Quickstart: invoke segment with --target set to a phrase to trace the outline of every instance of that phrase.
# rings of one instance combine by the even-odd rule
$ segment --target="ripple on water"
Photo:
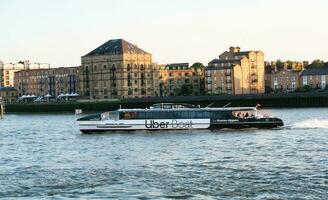
[[[217,131],[160,132],[152,133],[143,131],[130,134],[111,134],[81,135],[74,123],[74,116],[69,114],[43,115],[7,115],[0,125],[1,136],[0,141],[0,196],[9,198],[26,197],[38,199],[54,198],[64,199],[68,198],[127,199],[208,199],[216,198],[227,199],[325,199],[328,195],[328,143],[326,127],[319,123],[326,119],[322,113],[327,113],[328,110],[317,109],[294,110],[272,110],[275,116],[282,118],[291,126],[277,130],[243,130],[235,131],[231,130]],[[305,115],[318,119],[315,123],[315,128],[294,126],[306,119]]]

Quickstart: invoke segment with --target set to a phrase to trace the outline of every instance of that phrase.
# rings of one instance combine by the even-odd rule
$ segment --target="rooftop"
[[[116,55],[126,53],[145,54],[149,54],[149,53],[132,44],[128,42],[123,39],[113,39],[115,40],[110,40],[106,42],[92,51],[85,55],[86,56],[108,55]]]
[[[301,76],[305,76],[320,75],[328,75],[328,67],[322,67],[320,68],[309,68],[305,70],[301,73]]]

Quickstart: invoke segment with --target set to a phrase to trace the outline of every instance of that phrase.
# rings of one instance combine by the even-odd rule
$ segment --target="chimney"
[[[239,53],[240,51],[240,47],[230,47],[229,49],[230,53]]]

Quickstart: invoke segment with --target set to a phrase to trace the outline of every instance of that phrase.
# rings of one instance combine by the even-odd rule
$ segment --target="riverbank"
[[[161,97],[147,98],[114,100],[108,101],[85,101],[53,103],[15,103],[6,105],[6,113],[16,113],[23,112],[21,113],[68,112],[74,112],[75,109],[81,109],[84,111],[99,111],[114,110],[120,108],[143,108],[148,107],[155,103],[165,102],[186,103],[203,106],[206,106],[212,103],[212,107],[221,107],[229,104],[229,106],[254,106],[260,103],[265,108],[293,108],[316,107],[328,107],[328,93],[314,92],[316,93],[301,93],[279,94],[242,95],[234,96],[223,95],[217,96],[193,96],[171,97]]]

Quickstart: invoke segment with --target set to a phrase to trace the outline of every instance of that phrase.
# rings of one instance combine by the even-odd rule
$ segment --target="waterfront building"
[[[14,86],[14,78],[15,72],[23,70],[36,69],[49,69],[50,67],[50,65],[45,63],[29,63],[28,59],[27,61],[21,61],[17,63],[4,63],[0,61],[0,87],[10,87]]]
[[[328,67],[321,67],[319,68],[309,68],[303,71],[302,72],[300,76],[301,76],[301,85],[302,87],[307,86],[309,86],[314,89],[325,89],[327,88],[328,74]]]
[[[282,71],[277,71],[270,74],[270,84],[269,86],[271,90],[278,92],[290,92],[294,91],[301,86],[300,85],[299,73],[298,71],[288,70],[284,70]]]
[[[82,56],[82,63],[80,71],[80,86],[82,95],[90,99],[110,99],[131,98],[148,97],[155,96],[154,90],[155,92],[154,77],[155,79],[154,67],[152,64],[152,55],[136,46],[122,39],[118,39],[114,40],[110,40],[84,56]]]
[[[265,88],[264,77],[264,53],[260,51],[240,51],[240,47],[230,47],[229,51],[227,51],[221,54],[218,59],[215,59],[209,62],[208,66],[205,70],[205,89],[208,94],[230,94],[234,95],[241,94],[247,94],[264,93]]]
[[[159,92],[160,96],[168,96],[189,95],[199,95],[203,92],[204,74],[204,69],[199,69],[201,68],[196,69],[189,67],[189,63],[173,63],[175,64],[170,64],[163,66],[161,66],[159,71],[160,75]]]
[[[79,67],[60,67],[62,68],[39,69],[23,70],[15,72],[15,76],[14,83],[15,87],[18,91],[18,96],[20,97],[24,95],[47,96],[46,95],[53,97],[57,97],[62,94],[74,94],[79,93]]]
[[[11,103],[16,101],[17,97],[17,90],[13,87],[0,87],[0,101],[4,101],[6,103]]]

